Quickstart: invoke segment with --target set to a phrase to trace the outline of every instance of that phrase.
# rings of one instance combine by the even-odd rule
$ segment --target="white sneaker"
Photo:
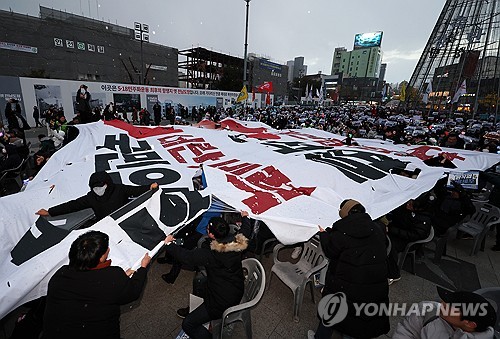
[[[315,332],[312,330],[308,330],[307,334],[307,338],[310,339],[315,339]]]
[[[300,255],[302,251],[302,247],[298,246],[299,247],[295,247],[291,255],[292,260],[293,259],[297,259]]]

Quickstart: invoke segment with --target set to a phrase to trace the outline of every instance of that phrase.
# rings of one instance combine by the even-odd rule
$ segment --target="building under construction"
[[[500,0],[447,0],[410,80],[406,98],[407,103],[413,107],[423,107],[437,111],[457,111],[470,112],[474,115],[480,113],[498,114],[498,100],[500,93]]]
[[[179,56],[183,56],[187,59],[179,62],[178,66],[180,70],[185,70],[185,73],[179,75],[179,82],[186,82],[186,87],[190,88],[207,89],[215,89],[239,91],[241,88],[242,82],[233,85],[227,84],[220,88],[222,78],[224,74],[230,72],[238,75],[237,79],[241,79],[243,73],[244,59],[216,52],[200,47],[191,48],[179,51]]]

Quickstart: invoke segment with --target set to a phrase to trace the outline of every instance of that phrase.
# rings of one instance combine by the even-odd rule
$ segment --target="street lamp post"
[[[247,84],[247,58],[248,38],[248,26],[249,10],[249,6],[250,0],[244,0],[246,3],[246,15],[245,34],[244,53],[244,58],[243,83],[245,87]]]
[[[144,41],[149,42],[149,26],[150,25],[142,23],[136,22],[134,24],[134,35],[136,40],[140,40],[141,45],[141,66],[140,79],[139,84],[144,84],[144,73],[143,52],[143,43]]]

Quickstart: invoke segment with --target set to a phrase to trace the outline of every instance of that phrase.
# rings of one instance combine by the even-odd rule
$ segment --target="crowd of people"
[[[347,338],[370,338],[385,334],[390,330],[389,316],[364,317],[356,316],[354,304],[366,303],[389,304],[389,286],[401,279],[399,255],[409,243],[427,238],[432,228],[437,236],[442,236],[452,227],[475,212],[470,192],[455,183],[448,184],[444,179],[437,182],[433,189],[405,203],[383,217],[373,220],[361,203],[352,199],[344,200],[339,207],[340,219],[327,229],[319,227],[318,234],[325,255],[329,260],[322,296],[341,292],[345,294],[348,306],[346,318],[333,326],[326,326],[321,320],[316,330],[308,333],[309,338],[330,338],[334,335]],[[446,117],[424,121],[416,118],[416,111],[404,115],[377,107],[341,107],[317,108],[283,107],[237,111],[207,107],[179,108],[178,116],[172,106],[162,113],[162,106],[158,101],[153,107],[153,116],[145,109],[132,111],[131,122],[146,125],[159,125],[165,118],[169,124],[179,124],[209,119],[217,122],[227,117],[263,122],[277,129],[309,127],[320,129],[344,136],[346,145],[355,144],[358,137],[389,139],[397,143],[438,145],[451,148],[498,152],[498,126],[490,123],[478,125],[476,121],[466,122],[457,127],[456,120]],[[69,250],[69,264],[60,268],[50,280],[47,295],[43,300],[43,338],[69,337],[78,338],[101,337],[120,338],[120,306],[138,298],[144,286],[151,258],[145,253],[138,271],[124,270],[111,265],[109,239],[103,232],[90,231],[77,238]],[[192,338],[211,338],[211,333],[202,324],[221,317],[224,310],[239,303],[244,291],[244,275],[241,262],[245,256],[253,256],[263,241],[273,236],[265,224],[248,218],[248,213],[214,213],[209,211],[195,220],[175,236],[171,234],[165,237],[165,256],[158,258],[158,263],[172,263],[172,271],[162,276],[166,283],[173,284],[181,268],[190,267],[197,271],[204,267],[204,279],[196,273],[192,293],[204,298],[202,305],[192,312],[186,307],[176,312],[183,319],[182,328]],[[489,305],[481,317],[463,315],[463,309],[458,309],[459,316],[410,316],[396,327],[394,338],[448,337],[459,338],[491,338],[497,315],[487,300],[471,292],[450,292],[439,289],[443,305],[459,302]],[[47,126],[47,134],[39,134],[40,150],[33,155],[35,173],[43,166],[53,153],[75,138],[78,132],[72,125],[99,120],[121,119],[130,122],[126,113],[120,112],[112,101],[102,110],[90,106],[91,94],[83,84],[77,92],[75,117],[68,123],[62,109],[50,107],[41,114],[35,106],[33,112],[36,126]],[[159,185],[139,187],[114,184],[106,172],[96,172],[89,179],[90,192],[80,198],[36,212],[41,216],[54,216],[91,207],[99,220],[125,204],[130,197],[135,197]],[[0,170],[17,167],[29,154],[24,131],[30,128],[20,111],[20,105],[12,99],[5,109],[9,127],[0,126],[3,159],[0,163]],[[500,206],[499,195],[493,191],[489,201],[496,206]],[[201,180],[197,176],[193,180],[195,188],[202,189]],[[492,250],[500,251],[500,241]],[[175,238],[184,238],[181,245]]]

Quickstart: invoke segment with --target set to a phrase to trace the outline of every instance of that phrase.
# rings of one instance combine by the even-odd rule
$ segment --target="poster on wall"
[[[18,101],[21,107],[22,111],[22,115],[26,118],[26,113],[23,100],[23,97],[20,85],[19,78],[16,77],[0,76],[0,123],[6,124],[5,111],[6,106],[10,99],[14,99]]]
[[[140,95],[138,94],[120,94],[114,93],[113,96],[113,101],[115,105],[118,112],[132,112],[135,107],[139,112],[141,109],[141,102]]]
[[[158,95],[148,95],[146,96],[147,106],[147,110],[151,113],[153,113],[153,106],[159,101],[158,99]]]
[[[37,105],[40,111],[43,112],[47,110],[51,107],[58,109],[63,108],[62,102],[61,87],[57,85],[50,85],[36,84],[33,86],[34,88]]]

